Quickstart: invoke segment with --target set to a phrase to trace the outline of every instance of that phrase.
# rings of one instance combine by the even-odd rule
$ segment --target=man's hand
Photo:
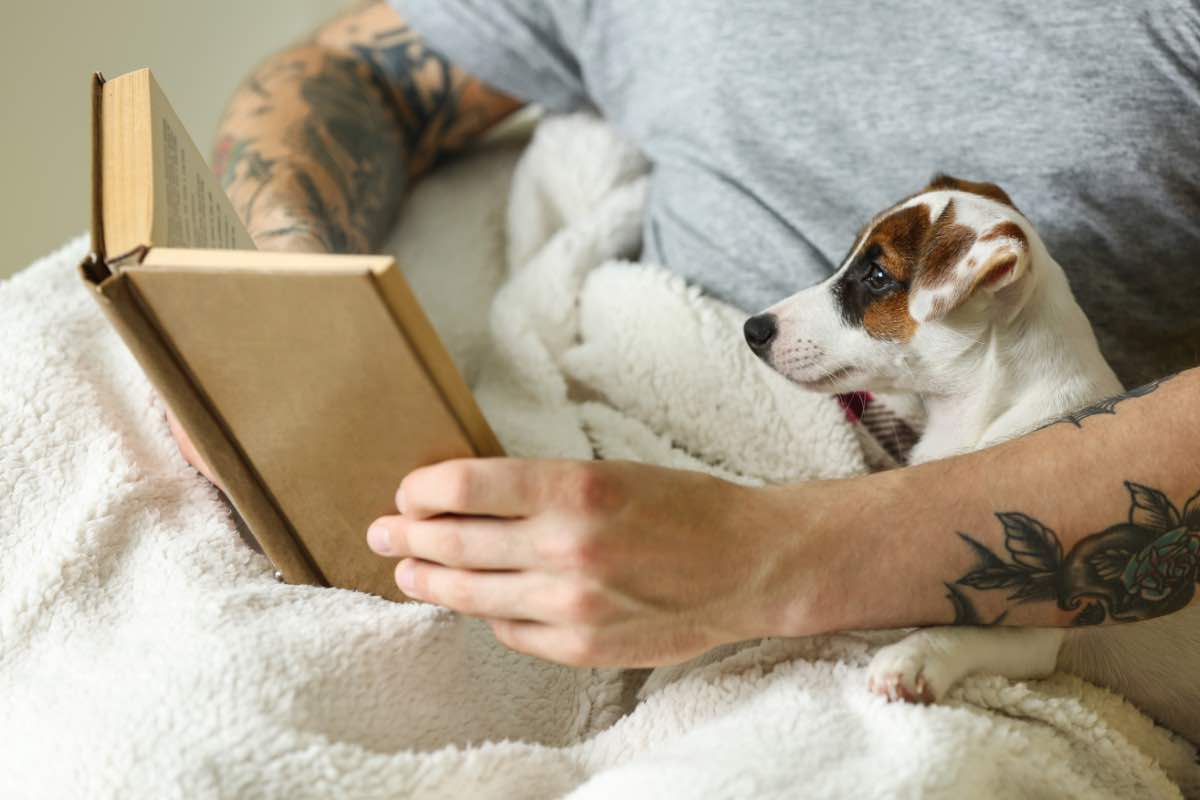
[[[844,479],[748,488],[700,474],[632,463],[479,459],[449,461],[414,471],[403,480],[397,500],[403,514],[379,519],[367,535],[375,551],[404,558],[396,572],[402,589],[413,596],[488,620],[500,641],[514,649],[574,666],[650,666],[680,662],[722,643],[764,636],[803,636],[841,630],[986,623],[1038,627],[1121,621],[1164,614],[1200,601],[1193,540],[1200,532],[1200,369],[1195,369],[1070,424],[1055,425],[990,448],[908,468]],[[1012,592],[1047,581],[1059,588],[1082,578],[1093,582],[1089,602],[1104,602],[1090,611],[1067,594]],[[1104,574],[1071,567],[1121,535],[1139,542],[1131,551],[1125,539],[1104,556],[1124,568]]]
[[[403,558],[395,572],[405,594],[487,620],[500,642],[515,650],[573,666],[650,666],[679,663],[718,645],[764,634],[761,603],[769,584],[771,520],[759,500],[760,491],[702,474],[633,463],[506,459],[456,459],[416,470],[404,478],[396,499],[402,514],[379,518],[368,530],[369,545],[378,553]]]

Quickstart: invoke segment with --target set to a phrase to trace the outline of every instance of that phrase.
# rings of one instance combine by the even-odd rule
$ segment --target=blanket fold
[[[657,670],[572,669],[508,651],[481,622],[429,605],[395,604],[348,591],[276,584],[267,560],[241,542],[226,504],[178,455],[152,390],[73,274],[86,244],[81,237],[0,286],[0,607],[0,797],[689,797],[1000,796],[1177,797],[1200,792],[1194,751],[1118,698],[1067,675],[1022,685],[976,675],[935,708],[887,704],[865,691],[864,667],[885,633],[760,640],[724,646],[686,664]],[[711,473],[750,484],[848,476],[868,469],[859,435],[835,398],[805,393],[757,363],[740,339],[741,312],[716,302],[659,267],[637,263],[646,163],[598,120],[576,116],[544,120],[518,163],[512,143],[461,158],[418,189],[405,210],[394,249],[506,448],[519,456],[628,458]]]

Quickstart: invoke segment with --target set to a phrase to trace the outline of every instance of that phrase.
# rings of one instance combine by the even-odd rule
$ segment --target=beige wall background
[[[202,152],[209,154],[215,126],[226,100],[248,70],[268,54],[301,37],[345,6],[346,0],[73,0],[64,2],[3,0],[0,21],[0,158],[3,190],[0,194],[0,280],[86,229],[88,220],[89,120],[88,90],[91,71],[98,70],[110,77],[145,65],[151,68]]]

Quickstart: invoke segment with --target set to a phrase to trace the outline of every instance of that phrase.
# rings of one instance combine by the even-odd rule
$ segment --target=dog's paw
[[[868,690],[891,701],[903,701],[915,703],[930,704],[938,702],[958,677],[953,665],[953,658],[935,643],[918,633],[878,651],[868,667]]]
[[[903,701],[912,703],[931,704],[936,702],[928,684],[922,675],[914,675],[901,671],[894,671],[880,674],[871,674],[868,678],[868,690],[890,701]]]

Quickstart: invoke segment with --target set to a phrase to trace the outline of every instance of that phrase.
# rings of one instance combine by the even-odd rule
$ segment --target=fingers
[[[431,519],[413,519],[402,516],[386,516],[374,521],[367,532],[368,544],[377,554],[394,557],[413,557],[451,567],[498,570],[536,567],[542,559],[535,550],[534,535],[531,524],[523,520],[504,520],[482,517],[443,516]]]
[[[487,623],[498,641],[513,650],[546,660],[575,667],[602,666],[601,657],[594,637],[584,630],[531,621],[510,619],[488,619]]]
[[[547,462],[507,458],[488,458],[484,459],[454,459],[415,470],[405,477],[397,494],[397,506],[407,518],[425,518],[441,514],[452,514],[513,517],[529,515],[537,510],[541,486]]]
[[[657,655],[653,646],[645,649],[646,655],[632,656],[628,652],[630,645],[628,632],[617,636],[589,625],[556,624],[522,620],[489,618],[485,620],[498,640],[510,649],[546,660],[574,667],[614,667],[627,668],[650,667],[679,663],[712,647],[694,646],[684,652],[690,654],[685,657]]]
[[[515,619],[484,618],[499,642],[511,649],[547,660],[575,667],[605,667],[638,668],[679,664],[712,649],[716,644],[710,634],[695,626],[650,627],[624,616],[618,624],[598,625],[587,620],[568,620],[564,623],[545,622]]]
[[[574,590],[565,582],[542,573],[475,571],[454,569],[418,560],[406,559],[397,564],[396,581],[401,590],[410,597],[444,606],[471,616],[526,620],[546,623],[574,621],[575,617]]]

